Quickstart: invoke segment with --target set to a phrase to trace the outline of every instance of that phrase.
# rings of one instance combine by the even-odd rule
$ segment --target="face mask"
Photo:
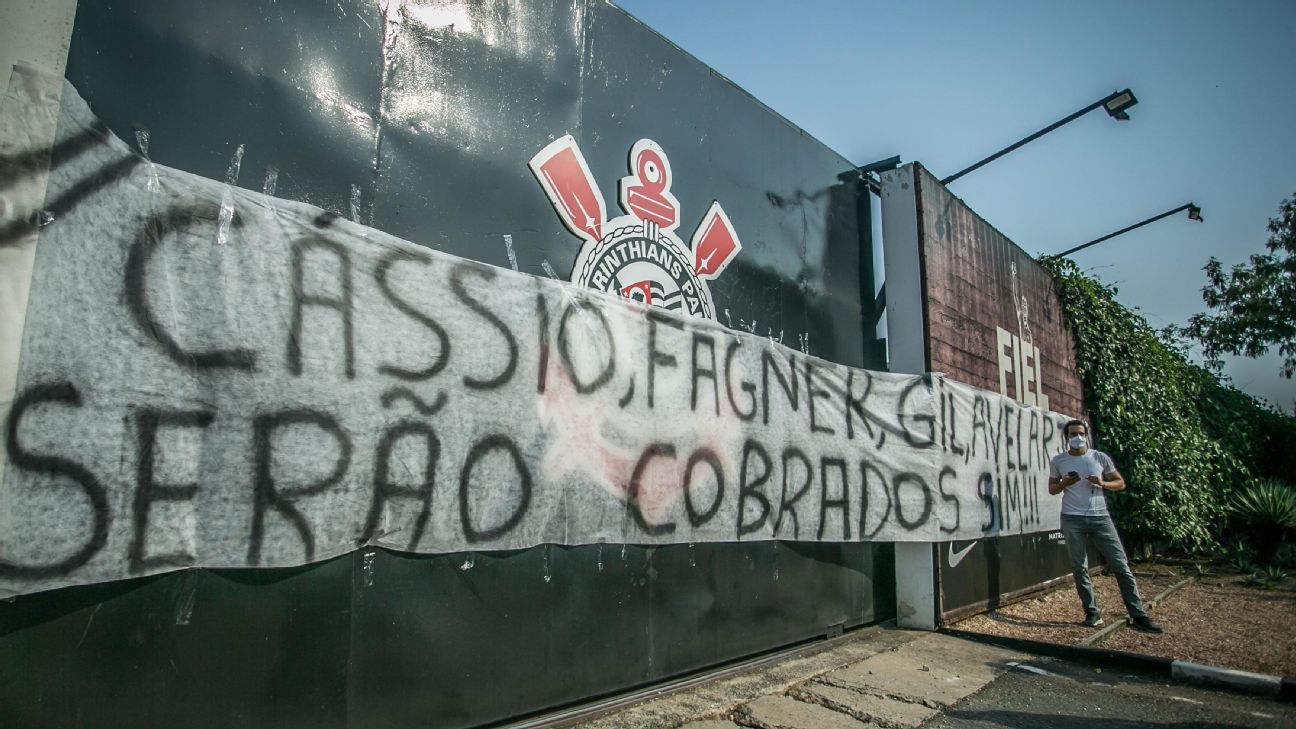
[[[1068,444],[1071,449],[1080,449],[1086,447],[1086,440],[1083,436],[1077,435],[1070,438]]]

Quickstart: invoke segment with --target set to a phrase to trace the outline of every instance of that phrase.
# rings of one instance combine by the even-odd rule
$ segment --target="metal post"
[[[1123,234],[1148,224],[1182,211],[1198,207],[1192,203],[1188,203],[1140,222],[1117,231],[1069,249],[1061,253],[1055,255],[1054,257],[1064,257],[1109,239]]]
[[[941,180],[942,184],[947,185],[961,177],[975,170],[1076,119],[1102,106],[1124,94],[1129,93],[1128,89],[1121,91],[1115,92],[1050,125],[1032,134],[980,161],[956,173]],[[1127,118],[1122,115],[1117,118]]]

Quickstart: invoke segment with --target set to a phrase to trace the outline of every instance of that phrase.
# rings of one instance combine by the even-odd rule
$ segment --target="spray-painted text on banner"
[[[846,368],[701,318],[661,310],[550,279],[540,279],[444,255],[306,205],[276,199],[147,162],[103,129],[69,88],[64,95],[57,145],[77,151],[55,155],[32,281],[18,382],[6,428],[6,466],[0,492],[0,593],[20,593],[196,566],[286,566],[321,560],[368,544],[421,553],[522,548],[542,543],[658,543],[749,540],[934,541],[1055,529],[1058,509],[1046,489],[1047,461],[1060,448],[1063,417],[936,377],[904,376]],[[22,130],[5,127],[6,140],[22,139]]]

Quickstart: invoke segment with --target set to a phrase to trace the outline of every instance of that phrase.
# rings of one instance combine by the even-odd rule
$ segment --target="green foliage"
[[[1234,536],[1230,544],[1225,549],[1222,555],[1225,567],[1234,573],[1245,574],[1255,571],[1257,567],[1255,563],[1256,551],[1247,539],[1239,536]]]
[[[1271,219],[1268,225],[1270,236],[1266,245],[1269,253],[1251,256],[1249,264],[1237,265],[1225,274],[1220,262],[1212,257],[1205,267],[1209,283],[1202,291],[1204,301],[1213,312],[1191,316],[1183,333],[1201,343],[1208,365],[1218,372],[1222,364],[1221,355],[1228,354],[1256,357],[1265,353],[1274,345],[1285,358],[1281,373],[1290,379],[1296,371],[1296,194],[1280,203],[1278,217]]]
[[[1163,338],[1141,317],[1115,301],[1115,290],[1084,274],[1069,259],[1045,258],[1040,261],[1053,274],[1077,348],[1077,364],[1084,386],[1085,403],[1093,422],[1097,447],[1113,455],[1130,488],[1110,495],[1116,520],[1125,537],[1134,542],[1166,541],[1191,553],[1215,549],[1227,528],[1229,496],[1254,476],[1289,474],[1296,451],[1296,422],[1223,382],[1213,373],[1188,361],[1179,342]]]
[[[1274,560],[1275,565],[1281,568],[1296,568],[1296,542],[1288,541],[1280,546],[1276,553]]]
[[[1244,584],[1257,587],[1268,590],[1274,589],[1282,583],[1288,576],[1284,571],[1275,566],[1265,568],[1254,571],[1248,574],[1244,580]]]
[[[1229,505],[1231,513],[1248,527],[1256,542],[1259,560],[1267,565],[1273,563],[1286,531],[1296,527],[1296,488],[1278,479],[1268,478],[1252,480],[1232,496]]]
[[[1279,479],[1268,478],[1252,480],[1244,488],[1233,495],[1230,506],[1234,514],[1246,522],[1257,527],[1296,528],[1296,489]]]
[[[1243,574],[1252,573],[1258,568],[1254,561],[1243,556],[1238,555],[1230,558],[1225,564],[1228,569],[1236,573]]]

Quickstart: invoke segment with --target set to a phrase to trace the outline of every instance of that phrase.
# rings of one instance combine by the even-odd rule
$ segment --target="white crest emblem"
[[[715,319],[715,309],[707,281],[719,276],[742,248],[732,223],[718,202],[713,201],[686,246],[674,231],[679,225],[679,203],[670,190],[673,175],[665,151],[651,139],[641,139],[632,146],[629,157],[630,174],[620,179],[618,201],[625,214],[608,220],[604,199],[574,138],[568,134],[547,145],[528,163],[567,228],[584,241],[573,269],[572,282],[618,295],[633,301]]]

